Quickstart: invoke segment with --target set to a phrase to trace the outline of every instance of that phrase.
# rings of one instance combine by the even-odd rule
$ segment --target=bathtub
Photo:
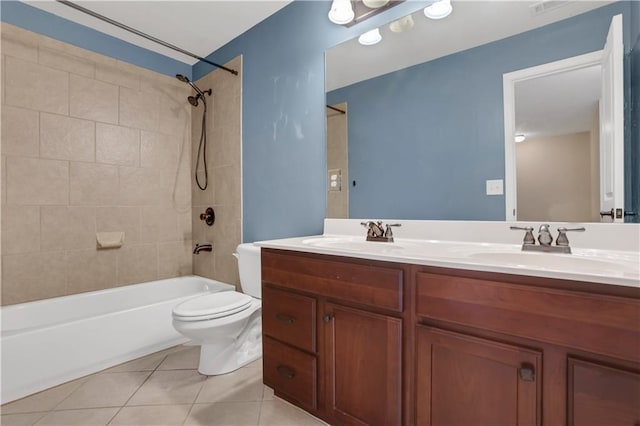
[[[25,303],[2,307],[0,311],[1,321],[1,402],[5,403],[45,389],[187,341],[172,326],[172,308],[178,303],[190,297],[209,292],[235,290],[233,286],[197,276],[187,276]]]

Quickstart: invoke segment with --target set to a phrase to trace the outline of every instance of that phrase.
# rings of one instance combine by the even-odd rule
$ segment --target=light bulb
[[[376,44],[381,41],[382,38],[378,28],[371,30],[361,35],[358,40],[360,44],[365,45],[372,45]]]
[[[439,0],[424,9],[424,13],[427,18],[434,19],[442,19],[448,16],[452,11],[451,0]]]
[[[355,15],[350,0],[333,0],[331,8],[329,12],[328,17],[330,21],[336,24],[342,25],[346,24],[350,22],[354,19]]]

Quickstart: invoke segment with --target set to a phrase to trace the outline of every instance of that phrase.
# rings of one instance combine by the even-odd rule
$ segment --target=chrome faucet
[[[203,251],[211,252],[212,250],[212,244],[199,244],[197,242],[193,251],[193,254],[197,254],[196,255]]]
[[[538,233],[538,242],[539,242],[541,246],[551,246],[552,241],[553,243],[553,238],[550,232],[548,224],[544,224],[540,226]]]
[[[383,229],[383,221],[368,221],[366,222],[361,222],[361,225],[367,227],[367,241],[386,242],[394,242],[392,227],[400,227],[402,224],[385,224],[386,229]]]
[[[544,224],[540,226],[538,233],[538,239],[539,245],[535,245],[535,239],[533,235],[533,227],[525,227],[511,226],[510,229],[515,230],[522,230],[526,231],[522,246],[522,251],[553,252],[570,254],[571,250],[566,233],[570,231],[584,232],[586,229],[583,227],[573,228],[569,229],[565,227],[558,228],[558,235],[555,246],[552,245],[553,237],[548,224]]]

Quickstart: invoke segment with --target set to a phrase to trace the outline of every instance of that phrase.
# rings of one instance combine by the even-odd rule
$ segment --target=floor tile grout
[[[107,424],[108,426],[112,422],[127,404],[133,397],[150,378],[165,360],[169,355],[170,354],[166,354],[162,359],[146,378],[120,407],[119,409],[109,421]]]

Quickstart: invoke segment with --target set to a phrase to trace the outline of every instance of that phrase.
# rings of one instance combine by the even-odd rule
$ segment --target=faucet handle
[[[583,232],[586,230],[584,227],[572,228],[561,227],[559,228],[558,229],[558,236],[556,240],[556,245],[559,246],[569,246],[569,242],[567,236],[566,237],[566,232]]]
[[[523,240],[523,245],[534,245],[535,243],[535,239],[532,232],[534,228],[532,227],[526,227],[510,226],[511,231],[512,230],[522,230],[526,231],[525,236]]]
[[[393,237],[393,233],[391,227],[400,227],[403,225],[399,224],[386,224],[386,230],[384,236],[384,237],[388,238],[392,238]]]

